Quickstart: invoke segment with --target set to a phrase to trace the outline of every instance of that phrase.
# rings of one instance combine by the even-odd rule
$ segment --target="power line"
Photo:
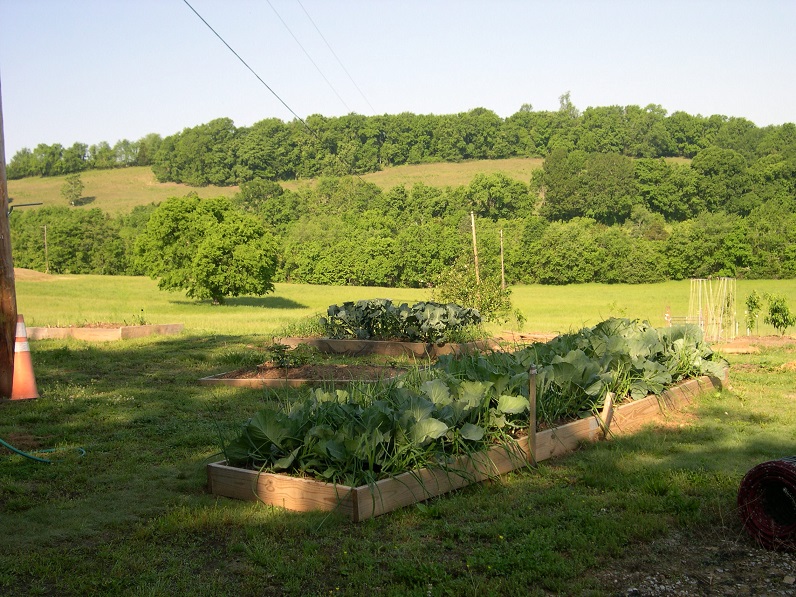
[[[340,66],[346,74],[351,82],[368,105],[375,116],[376,112],[368,99],[357,84],[331,46],[310,15],[301,2],[301,0],[296,0],[299,5],[302,9],[309,20],[312,24],[319,35],[324,42],[331,53],[335,58]]]
[[[226,41],[193,7],[187,0],[182,0],[191,10],[213,33],[233,54],[271,93],[286,109],[310,131],[314,133],[310,127],[306,123],[259,75]]]
[[[283,25],[293,38],[294,40],[304,53],[333,92],[344,106],[349,113],[351,110],[345,101],[337,91],[336,89],[325,75],[321,69],[290,28],[269,0],[266,0],[272,10]]]
[[[260,82],[270,93],[276,97],[279,101],[306,129],[315,139],[322,143],[323,141],[317,133],[264,81],[259,75],[230,45],[196,10],[187,0],[182,0],[190,9],[213,33],[232,53]],[[353,166],[347,163],[336,153],[331,153],[340,164],[347,168],[349,175],[354,174],[361,182],[365,182],[359,175],[353,172]]]

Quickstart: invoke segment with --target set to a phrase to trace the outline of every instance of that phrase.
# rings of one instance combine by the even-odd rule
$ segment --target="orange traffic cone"
[[[39,397],[36,384],[24,320],[22,315],[18,315],[15,341],[13,378],[12,385],[11,400],[32,399]]]

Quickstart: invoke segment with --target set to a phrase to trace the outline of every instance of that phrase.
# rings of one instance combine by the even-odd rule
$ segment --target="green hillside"
[[[81,178],[84,184],[83,199],[79,208],[88,209],[96,207],[113,215],[130,212],[135,206],[162,201],[173,196],[181,196],[193,191],[202,197],[231,196],[238,192],[238,186],[224,187],[211,186],[197,187],[174,183],[158,183],[150,167],[131,167],[111,170],[90,170],[82,173]],[[361,176],[362,179],[373,183],[385,190],[404,183],[407,187],[419,182],[434,186],[450,186],[467,185],[477,173],[499,173],[527,183],[530,179],[533,170],[542,167],[542,158],[512,158],[500,160],[481,160],[457,163],[442,163],[396,166],[382,171]],[[67,206],[67,201],[60,195],[65,176],[35,177],[7,181],[9,196],[14,204],[41,202],[46,206]],[[294,190],[303,185],[312,184],[312,180],[281,183],[283,187]]]

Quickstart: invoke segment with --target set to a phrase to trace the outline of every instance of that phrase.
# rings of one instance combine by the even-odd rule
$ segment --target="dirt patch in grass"
[[[731,353],[758,352],[760,348],[779,348],[791,345],[796,345],[796,337],[792,336],[768,335],[770,336],[739,336],[731,341],[714,344],[712,347],[715,351]]]
[[[18,449],[24,451],[29,451],[39,449],[42,447],[42,440],[28,433],[22,432],[8,432],[3,439],[8,443]],[[0,446],[0,450],[7,450],[2,446]]]
[[[337,380],[369,380],[390,379],[406,371],[406,369],[393,366],[366,364],[310,364],[287,368],[278,367],[272,363],[265,363],[253,369],[241,369],[219,376],[220,379],[304,379],[316,381]]]
[[[648,544],[635,545],[623,559],[612,561],[609,568],[596,574],[610,595],[643,596],[761,595],[796,595],[796,553],[768,551],[758,546],[739,529],[721,529],[741,534],[731,538],[718,536],[712,532],[682,534],[676,531],[666,537]]]
[[[28,281],[42,281],[54,278],[53,275],[25,268],[14,268],[14,274],[15,280]]]

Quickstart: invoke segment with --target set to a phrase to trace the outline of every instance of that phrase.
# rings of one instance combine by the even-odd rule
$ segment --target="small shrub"
[[[766,298],[768,299],[768,312],[764,319],[764,323],[772,325],[782,336],[788,328],[796,324],[796,315],[792,314],[788,306],[784,297],[780,295],[772,295],[768,294]]]
[[[267,362],[270,362],[277,367],[282,368],[295,368],[300,367],[310,362],[315,352],[311,347],[302,344],[291,350],[289,346],[278,343],[274,343],[266,348],[265,358]]]
[[[444,272],[436,279],[432,295],[435,300],[441,302],[451,302],[477,310],[481,315],[484,321],[504,322],[508,320],[511,310],[510,289],[502,289],[500,280],[495,277],[485,276],[477,283],[473,264],[464,259],[460,259],[448,270]]]
[[[746,307],[746,327],[749,334],[754,329],[756,333],[758,328],[757,324],[758,318],[763,306],[763,300],[760,294],[753,290],[747,298],[745,303]]]

